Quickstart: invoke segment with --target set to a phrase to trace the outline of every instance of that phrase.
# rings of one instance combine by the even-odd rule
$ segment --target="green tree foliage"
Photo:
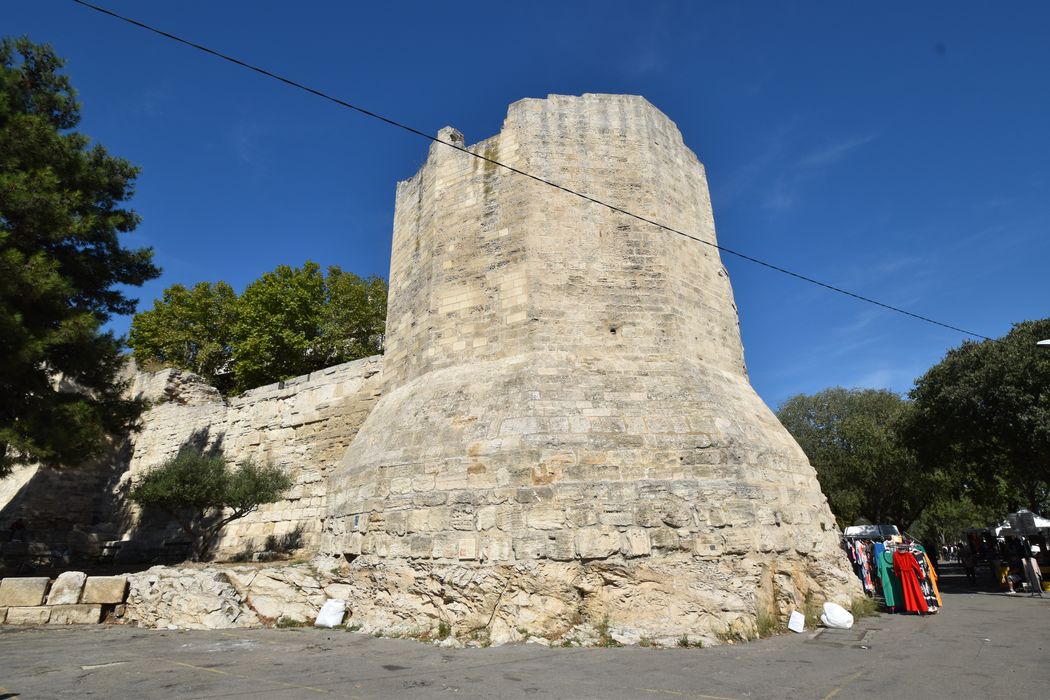
[[[895,393],[887,390],[831,388],[810,396],[800,394],[786,401],[777,412],[778,417],[809,457],[840,526],[845,527],[861,519],[874,523],[890,523],[906,529],[917,519],[932,496],[939,491],[940,476],[920,466],[913,451],[903,441],[900,432],[911,410],[910,404]]]
[[[24,38],[0,43],[0,475],[16,461],[39,461],[49,464],[79,463],[105,449],[106,436],[129,428],[141,406],[122,397],[120,340],[100,329],[112,315],[133,313],[136,301],[125,296],[119,285],[139,285],[159,274],[149,249],[123,249],[118,234],[131,232],[139,222],[136,213],[121,206],[131,196],[137,169],[124,159],[112,157],[99,145],[90,146],[87,136],[71,131],[80,121],[80,106],[68,77],[59,72],[63,64],[50,46],[34,44]]]
[[[379,277],[362,278],[352,273],[342,271],[338,266],[331,266],[326,280],[327,300],[322,326],[322,337],[331,361],[344,362],[381,353],[384,341],[387,304],[387,282]]]
[[[241,462],[236,469],[231,469],[223,457],[206,455],[187,447],[172,459],[146,474],[130,492],[131,499],[144,506],[158,507],[170,515],[192,541],[194,561],[202,561],[208,557],[220,532],[225,525],[254,511],[262,504],[276,501],[291,485],[291,479],[275,466],[257,464],[250,461]]]
[[[162,299],[156,300],[151,310],[135,314],[127,342],[132,348],[136,359],[145,369],[155,365],[171,366],[187,369],[207,379],[209,383],[227,394],[232,388],[233,330],[237,322],[237,295],[226,282],[211,283],[202,282],[189,289],[177,284],[165,290]]]
[[[300,269],[282,265],[249,285],[238,299],[229,285],[201,283],[189,290],[179,285],[168,288],[150,311],[137,314],[133,320],[129,341],[137,361],[146,368],[158,364],[184,368],[200,374],[225,393],[245,390],[382,352],[388,287],[383,279],[375,277],[365,279],[334,266],[324,275],[317,264],[307,261]]]
[[[318,265],[308,261],[301,269],[282,265],[249,285],[239,299],[239,318],[234,330],[234,354],[236,387],[242,391],[274,381],[296,376],[327,366],[328,358],[322,349],[322,322],[326,298],[324,277]]]
[[[1017,323],[1006,336],[995,340],[962,343],[917,380],[911,395],[916,408],[907,435],[925,462],[939,465],[957,475],[954,483],[959,494],[978,504],[992,506],[1002,513],[1024,507],[1040,513],[1050,508],[1050,352],[1036,346],[1037,341],[1050,337],[1050,319]]]
[[[984,527],[992,523],[1002,520],[1004,512],[995,508],[974,503],[966,496],[954,497],[948,488],[932,500],[924,510],[918,521],[909,527],[909,532],[922,541],[929,542],[945,542],[957,540],[966,529]]]

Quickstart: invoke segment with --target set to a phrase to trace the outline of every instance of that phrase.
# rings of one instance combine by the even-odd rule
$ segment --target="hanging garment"
[[[860,553],[862,564],[863,575],[862,580],[865,592],[869,595],[873,595],[875,591],[873,576],[873,568],[870,554],[872,546],[870,543],[861,543],[860,548]]]
[[[935,575],[927,557],[921,547],[916,547],[916,550],[912,550],[911,554],[915,559],[920,571],[919,580],[920,589],[922,593],[929,612],[934,613],[938,611],[939,605],[932,582]]]
[[[943,605],[938,582],[939,577],[936,571],[925,552],[923,552],[923,556],[929,576],[930,581],[936,601],[936,603],[939,607]]]
[[[907,551],[897,551],[892,554],[894,571],[900,579],[903,596],[903,606],[908,612],[928,613],[928,606],[920,585],[920,579],[922,572],[914,555]]]
[[[893,553],[885,549],[884,543],[876,543],[876,563],[880,581],[882,585],[882,593],[887,607],[892,610],[903,603],[903,595],[899,577],[895,575],[893,565]]]

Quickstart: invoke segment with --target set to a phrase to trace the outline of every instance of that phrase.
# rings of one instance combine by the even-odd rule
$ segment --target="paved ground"
[[[1042,599],[972,591],[948,578],[943,611],[929,618],[888,614],[863,620],[851,630],[786,635],[749,644],[705,649],[550,649],[535,645],[453,650],[402,640],[377,639],[359,634],[308,629],[231,631],[155,631],[120,627],[0,628],[0,698],[104,697],[109,698],[432,698],[697,698],[701,699],[790,698],[823,700],[854,698],[1050,698],[1050,597]]]

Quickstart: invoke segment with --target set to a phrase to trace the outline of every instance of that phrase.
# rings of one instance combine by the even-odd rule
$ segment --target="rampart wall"
[[[107,459],[67,471],[25,466],[0,483],[0,524],[5,528],[19,518],[26,524],[28,545],[37,555],[47,551],[98,554],[106,541],[124,541],[124,556],[133,558],[133,551],[162,552],[165,545],[185,539],[162,513],[144,515],[125,497],[133,481],[176,454],[182,446],[219,450],[233,462],[248,459],[272,462],[290,474],[294,484],[282,501],[262,506],[258,511],[226,527],[216,553],[226,556],[265,549],[268,537],[285,538],[285,543],[308,549],[316,549],[323,516],[327,509],[327,473],[337,463],[380,394],[381,357],[376,356],[332,367],[280,383],[263,386],[227,400],[194,374],[176,369],[132,374],[131,394],[147,399],[151,407],[143,414],[140,428]]]

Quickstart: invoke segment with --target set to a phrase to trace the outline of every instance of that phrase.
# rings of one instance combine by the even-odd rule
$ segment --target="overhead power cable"
[[[438,143],[519,175],[544,184],[584,200],[669,232],[714,248],[722,252],[840,294],[925,322],[984,340],[992,340],[989,337],[929,318],[812,278],[666,225],[567,187],[474,152],[463,146],[441,139],[398,121],[340,99],[322,91],[181,37],[83,0],[70,0],[75,3],[242,67],[385,123],[433,142]]]

